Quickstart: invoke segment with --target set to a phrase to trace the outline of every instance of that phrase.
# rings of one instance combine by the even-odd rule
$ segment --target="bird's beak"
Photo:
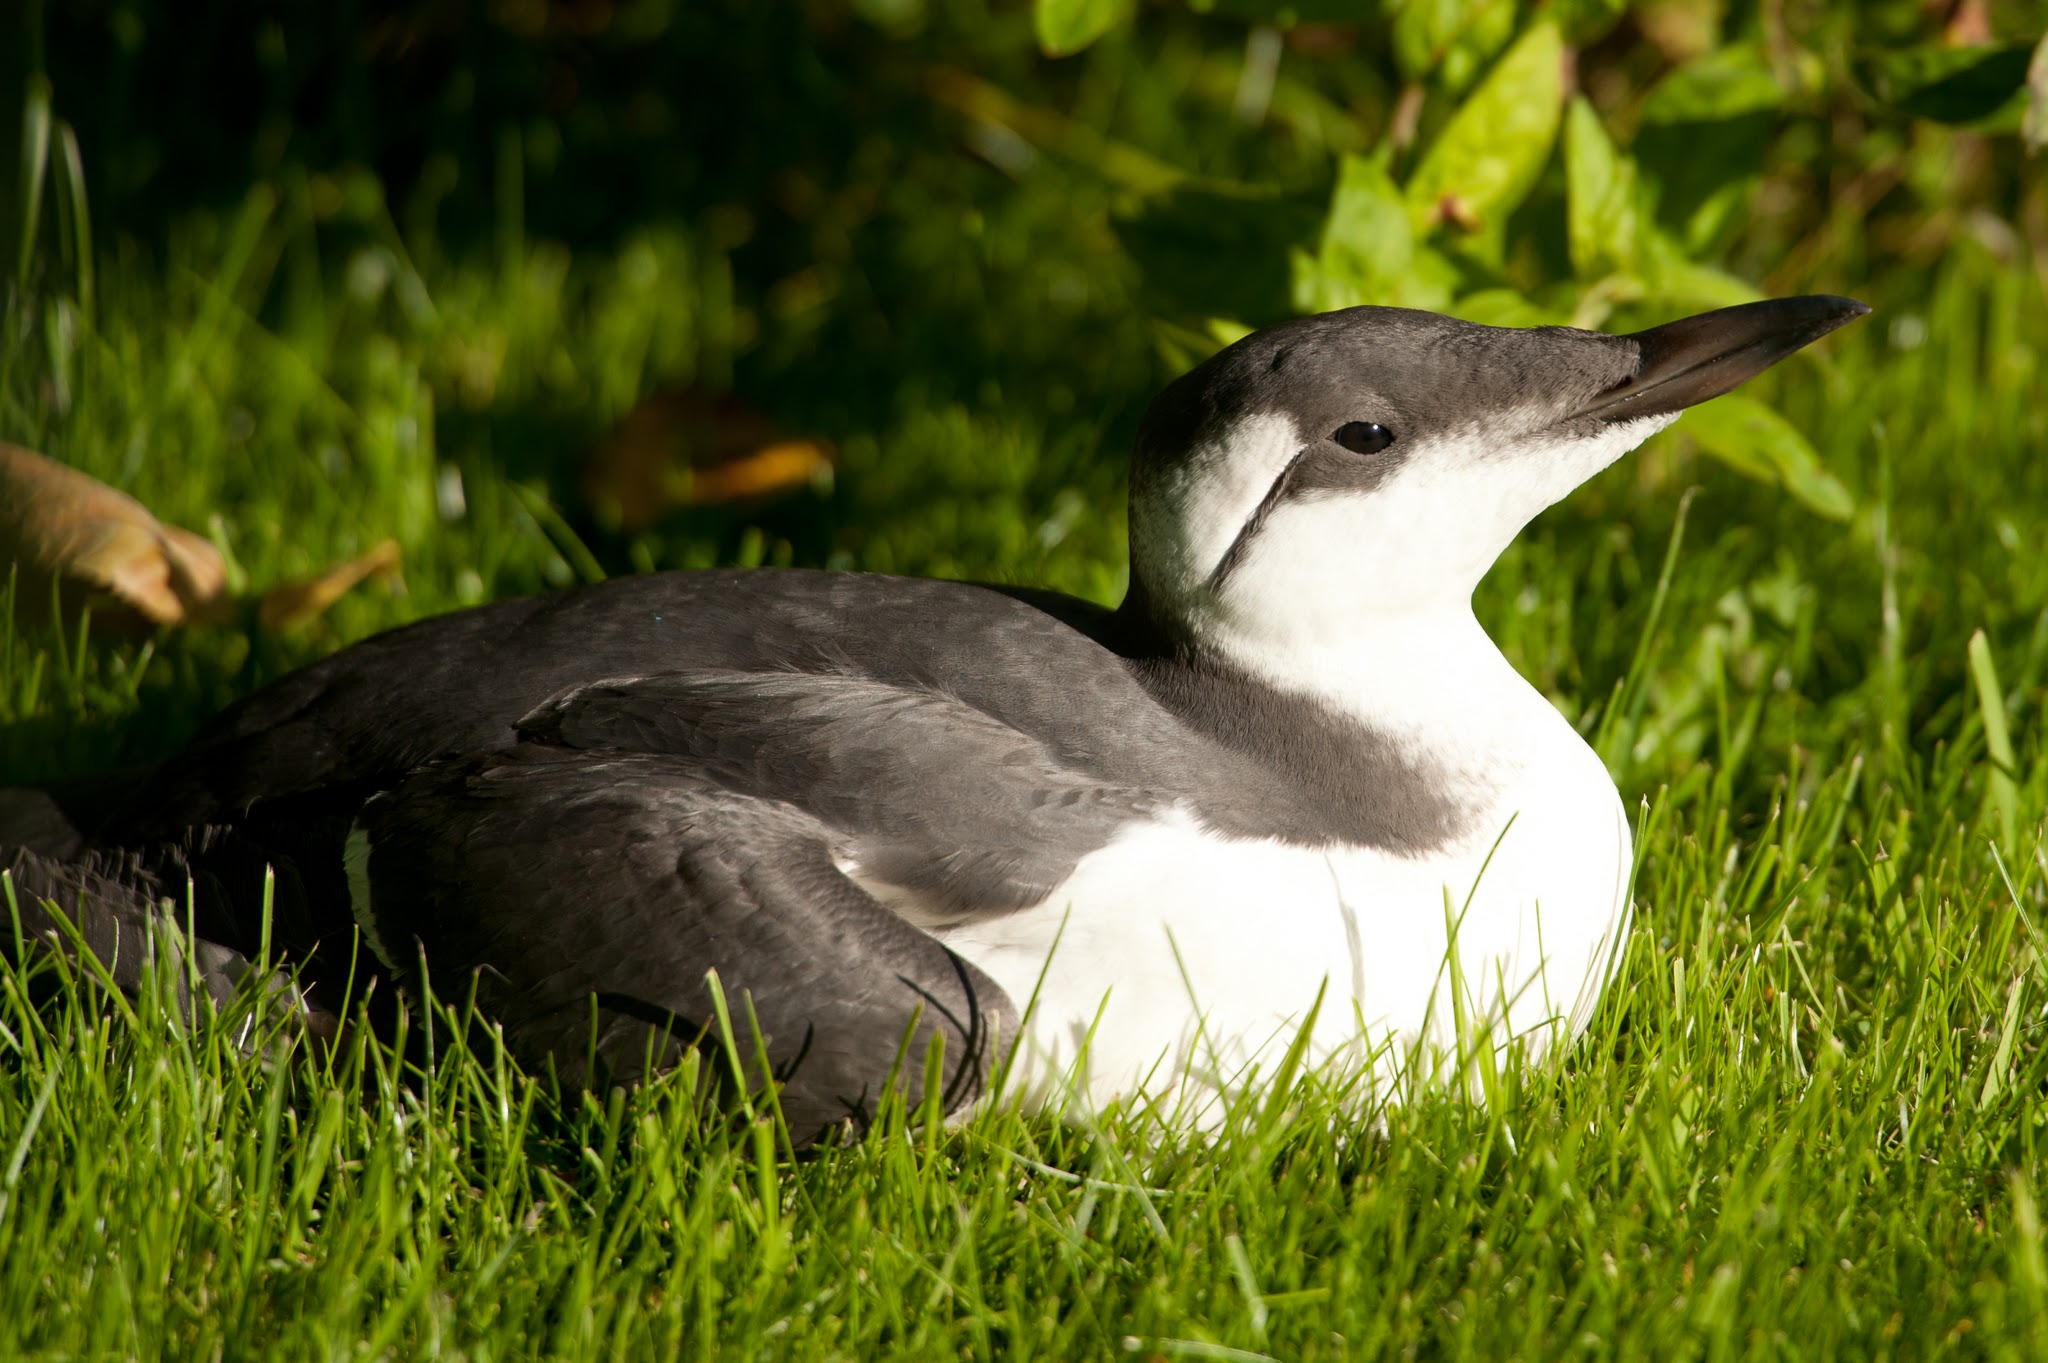
[[[1627,336],[1639,346],[1638,371],[1572,413],[1573,418],[1595,418],[1612,423],[1670,414],[1723,394],[1811,342],[1870,311],[1867,305],[1844,297],[1820,295],[1754,302],[1689,317]]]

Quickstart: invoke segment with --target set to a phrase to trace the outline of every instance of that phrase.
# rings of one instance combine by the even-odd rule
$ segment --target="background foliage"
[[[946,1136],[887,1128],[853,1152],[798,1164],[754,1128],[706,1127],[668,1088],[579,1106],[458,1048],[421,1071],[368,1044],[324,1064],[249,1051],[247,1015],[188,1029],[148,1000],[133,1016],[80,984],[0,975],[0,1352],[419,1356],[751,1351],[802,1356],[1016,1352],[1207,1357],[1600,1353],[2039,1356],[2048,1300],[2037,1196],[2043,1177],[2048,641],[2048,176],[2043,6],[1942,0],[1300,0],[1016,0],[349,0],[290,12],[227,1],[67,0],[0,11],[0,283],[0,435],[89,470],[211,538],[246,584],[302,576],[391,535],[405,548],[404,594],[364,589],[304,632],[268,633],[253,618],[141,640],[17,621],[0,630],[0,781],[42,780],[161,755],[220,703],[318,652],[411,617],[614,571],[766,561],[1046,582],[1108,602],[1122,590],[1122,454],[1151,390],[1248,326],[1357,301],[1432,307],[1487,321],[1633,327],[1761,293],[1850,292],[1878,314],[1678,426],[1537,523],[1480,589],[1479,612],[1513,659],[1593,738],[1643,817],[1640,932],[1588,1042],[1554,1070],[1511,1068],[1486,1107],[1425,1098],[1363,1135],[1316,1086],[1248,1105],[1214,1151],[1160,1137],[1139,1113],[1076,1129],[1001,1119]],[[776,498],[647,508],[591,484],[589,461],[636,410],[670,461],[747,420],[832,443],[837,466]]]

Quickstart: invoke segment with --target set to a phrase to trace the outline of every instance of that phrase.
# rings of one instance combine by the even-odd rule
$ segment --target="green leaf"
[[[1566,40],[1575,48],[1587,46],[1611,30],[1629,7],[1628,0],[1553,0],[1548,10],[1562,26]]]
[[[1223,344],[1204,329],[1186,326],[1155,317],[1149,324],[1155,353],[1165,374],[1177,377],[1217,352]]]
[[[1437,253],[1417,248],[1405,200],[1379,161],[1347,154],[1340,162],[1339,175],[1316,253],[1294,253],[1293,297],[1296,308],[1309,313],[1370,303],[1435,309],[1448,302],[1455,283],[1455,269]]]
[[[1987,131],[2019,128],[2027,91],[2030,50],[2025,43],[1994,47],[1924,47],[1865,55],[1854,66],[1859,82],[1880,101],[1915,117]]]
[[[1459,298],[1448,310],[1452,315],[1478,324],[1509,327],[1528,327],[1569,324],[1569,315],[1544,306],[1513,289],[1495,288],[1477,291]]]
[[[1709,309],[1756,301],[1763,296],[1752,283],[1719,269],[1689,259],[1673,240],[1652,228],[1643,241],[1643,301],[1665,308]]]
[[[1655,189],[1657,217],[1674,231],[1688,251],[1704,252],[1734,226],[1763,170],[1785,96],[1760,45],[1739,45],[1690,61],[1659,83],[1645,100],[1633,149],[1637,164]]]
[[[1779,485],[1816,515],[1835,520],[1847,520],[1854,510],[1854,502],[1847,489],[1822,466],[1812,444],[1780,414],[1756,400],[1733,393],[1693,408],[1685,418],[1685,428],[1701,448],[1724,464],[1757,481]]]
[[[1616,149],[1589,102],[1582,96],[1573,97],[1566,113],[1565,144],[1568,247],[1574,273],[1587,281],[1617,270],[1633,270],[1638,257],[1639,223],[1637,174],[1633,162]]]
[[[1757,44],[1740,44],[1704,55],[1678,68],[1656,85],[1644,101],[1639,119],[1645,125],[1694,124],[1719,121],[1749,114],[1773,112],[1783,104],[1785,94],[1771,71],[1766,53]]]
[[[1368,11],[1378,8],[1369,0],[1188,0],[1188,8],[1199,14],[1212,15],[1248,22],[1291,27],[1298,24],[1325,23],[1357,24]]]
[[[1496,0],[1480,8],[1470,23],[1446,52],[1443,65],[1437,76],[1438,84],[1447,91],[1459,94],[1468,88],[1515,36],[1519,16],[1514,0]]]
[[[1473,0],[1406,0],[1395,16],[1391,32],[1393,52],[1398,69],[1408,81],[1419,81],[1436,69],[1448,47],[1469,20],[1469,13],[1474,7]]]
[[[1213,317],[1206,320],[1205,329],[1209,336],[1216,341],[1218,345],[1226,347],[1253,333],[1256,329],[1234,319],[1218,317]]]
[[[1454,91],[1464,89],[1487,61],[1495,57],[1513,36],[1516,17],[1515,0],[1405,0],[1395,17],[1391,33],[1396,64],[1404,78],[1413,83],[1433,76],[1441,87]]]
[[[1563,100],[1563,42],[1557,25],[1545,19],[1533,25],[1501,58],[1473,93],[1452,116],[1416,168],[1405,193],[1411,222],[1418,235],[1446,221],[1469,227],[1504,220],[1525,198],[1546,164],[1557,135]]]
[[[1132,0],[1034,0],[1034,24],[1040,47],[1049,56],[1067,56],[1083,50],[1118,24],[1128,19],[1132,11]]]
[[[1343,157],[1320,243],[1320,257],[1326,262],[1343,261],[1359,276],[1396,279],[1408,272],[1413,257],[1414,240],[1403,197],[1381,164],[1355,154]]]

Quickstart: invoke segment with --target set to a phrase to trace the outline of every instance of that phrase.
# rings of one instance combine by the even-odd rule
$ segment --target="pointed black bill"
[[[1689,317],[1628,336],[1639,346],[1639,365],[1635,375],[1602,393],[1571,415],[1613,422],[1670,414],[1723,394],[1811,342],[1870,311],[1867,305],[1844,297],[1820,295],[1761,301]]]

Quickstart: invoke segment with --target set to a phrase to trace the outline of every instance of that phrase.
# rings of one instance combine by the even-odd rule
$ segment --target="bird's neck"
[[[1318,705],[1398,744],[1422,765],[1449,773],[1502,772],[1540,759],[1548,747],[1577,745],[1576,735],[1555,708],[1512,667],[1476,619],[1466,599],[1422,609],[1357,617],[1340,630],[1274,629],[1275,616],[1242,621],[1215,617],[1164,625],[1151,618],[1141,589],[1120,610],[1123,639],[1147,650],[1169,651],[1315,701]]]
[[[1476,746],[1495,747],[1521,733],[1538,710],[1555,717],[1555,710],[1512,668],[1465,603],[1439,609],[1375,617],[1336,637],[1304,638],[1241,632],[1211,636],[1207,645],[1243,669],[1277,687],[1305,694],[1375,730],[1421,748],[1454,751]]]

